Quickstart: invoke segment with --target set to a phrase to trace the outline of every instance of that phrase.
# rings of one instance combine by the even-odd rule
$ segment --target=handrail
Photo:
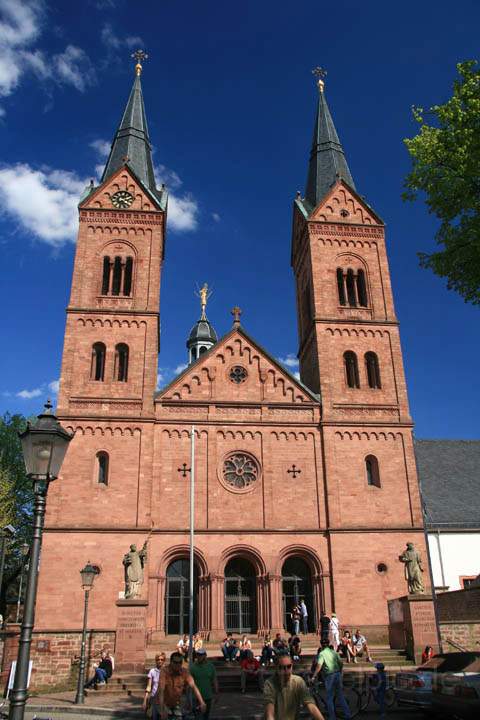
[[[468,652],[468,650],[464,647],[452,640],[447,638],[446,641],[446,643],[450,644],[452,646],[462,652]]]

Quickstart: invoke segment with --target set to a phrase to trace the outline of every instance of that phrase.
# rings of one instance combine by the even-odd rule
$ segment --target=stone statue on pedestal
[[[409,594],[422,594],[425,592],[425,588],[422,576],[423,572],[422,562],[420,554],[415,549],[413,543],[409,542],[406,545],[406,550],[403,554],[399,556],[399,560],[404,563],[405,569],[405,578],[408,584],[408,590]]]
[[[123,563],[125,571],[125,599],[131,599],[139,597],[144,578],[143,570],[147,557],[147,540],[139,552],[135,544],[130,545],[130,551],[125,554],[123,559]]]

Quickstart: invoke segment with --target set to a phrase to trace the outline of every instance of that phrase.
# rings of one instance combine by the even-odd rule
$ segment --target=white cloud
[[[59,247],[70,241],[75,242],[78,220],[78,212],[77,207],[80,196],[87,182],[79,178],[75,173],[47,168],[35,169],[26,164],[0,167],[0,194],[2,210],[8,214],[33,236],[54,247]]]
[[[124,46],[129,48],[140,47],[144,45],[142,38],[138,36],[127,36],[122,38],[117,35],[110,23],[105,23],[101,32],[101,41],[111,50],[117,50]]]
[[[191,231],[196,229],[198,224],[198,203],[192,196],[186,195],[179,197],[171,193],[169,196],[167,222],[173,230],[181,232],[186,231]]]
[[[295,371],[293,374],[296,379],[299,380],[300,380],[300,375],[299,371]]]
[[[30,390],[24,389],[16,393],[16,396],[23,399],[30,399],[35,398],[40,396],[44,393],[43,392],[41,388],[37,388]]]
[[[163,369],[159,367],[157,375],[157,384],[156,388],[157,390],[161,388],[165,382],[165,374]]]
[[[176,367],[173,372],[175,376],[181,373],[186,369],[188,365],[185,363],[186,364],[181,364]]]
[[[48,384],[48,388],[54,395],[58,394],[59,388],[59,380],[53,380]]]
[[[69,44],[63,52],[50,57],[40,49],[34,47],[42,33],[45,22],[46,6],[44,0],[0,0],[0,96],[6,97],[12,94],[27,71],[33,72],[39,80],[52,82],[61,85],[71,85],[81,92],[89,85],[95,82],[95,71],[89,58],[81,48]],[[5,114],[3,109],[0,114]]]
[[[169,189],[174,190],[179,188],[183,184],[182,181],[176,172],[166,167],[165,165],[160,164],[154,166],[154,171],[157,184],[159,187],[163,182],[167,187]]]
[[[106,159],[110,152],[111,147],[111,143],[103,139],[99,138],[90,142],[90,147],[94,149],[99,159]]]
[[[214,212],[213,214],[212,212],[212,218],[215,222],[219,223],[221,219],[220,215],[218,213]]]
[[[299,363],[299,361],[295,354],[291,353],[288,353],[286,357],[284,358],[279,357],[278,359],[280,363],[287,366],[292,368],[294,367],[298,367]]]

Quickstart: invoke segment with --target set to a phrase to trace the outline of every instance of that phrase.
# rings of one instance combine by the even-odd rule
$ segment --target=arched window
[[[129,350],[128,345],[121,343],[116,345],[115,352],[115,361],[114,380],[121,382],[127,382],[128,376],[128,370]]]
[[[367,307],[368,303],[367,299],[367,295],[365,275],[364,271],[360,268],[357,272],[357,293],[359,305],[363,307]]]
[[[356,280],[354,272],[352,269],[348,269],[346,276],[346,284],[348,303],[351,307],[357,307],[356,288]]]
[[[368,485],[372,486],[381,487],[378,461],[376,457],[372,455],[368,455],[365,459],[365,464],[367,480]]]
[[[204,354],[207,350],[208,349],[204,346],[201,346],[199,350],[199,355],[200,355]]]
[[[121,257],[116,256],[114,260],[113,269],[113,274],[112,287],[111,294],[116,296],[120,295],[121,284],[122,272],[122,262]]]
[[[108,481],[109,459],[108,453],[101,451],[97,453],[96,458],[97,471],[96,474],[98,484],[108,485]]]
[[[101,290],[102,295],[108,295],[110,286],[111,262],[110,257],[106,256],[103,259],[103,264],[102,287],[102,292]]]
[[[365,360],[368,383],[369,387],[373,389],[381,389],[381,384],[380,373],[378,359],[377,355],[373,352],[367,352],[365,355]]]
[[[338,268],[336,272],[339,301],[339,305],[346,306],[346,301],[345,290],[343,268]]]
[[[96,342],[92,347],[91,375],[91,379],[97,381],[103,381],[104,379],[105,364],[106,348],[104,344],[100,342]]]
[[[123,296],[130,296],[132,287],[133,257],[127,257],[125,263],[124,277],[123,290]]]
[[[346,380],[348,387],[353,388],[360,388],[359,376],[358,367],[357,357],[355,353],[351,351],[346,351],[344,354],[344,361]]]

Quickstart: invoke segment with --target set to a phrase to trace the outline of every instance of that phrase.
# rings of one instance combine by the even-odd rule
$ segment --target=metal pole
[[[26,704],[31,641],[34,624],[38,577],[46,503],[46,498],[49,484],[48,480],[34,482],[34,493],[35,501],[34,508],[33,537],[29,567],[27,579],[24,610],[19,641],[19,646],[14,683],[10,699],[9,720],[23,720]]]
[[[189,650],[188,654],[189,664],[191,665],[193,658],[193,634],[194,586],[194,497],[195,469],[195,429],[192,425],[191,432],[191,461],[190,466],[191,470],[190,481],[190,548],[189,571]]]
[[[22,563],[22,567],[20,577],[19,591],[17,603],[16,618],[16,624],[18,624],[19,620],[20,612],[21,596],[22,594],[23,580],[25,568],[25,558],[23,558]]]
[[[86,667],[86,650],[87,628],[88,607],[89,595],[89,590],[85,589],[84,606],[84,611],[80,660],[79,671],[76,696],[74,702],[76,704],[84,704],[84,699],[85,671]]]
[[[0,594],[2,589],[3,583],[3,578],[5,561],[6,547],[6,535],[4,530],[0,530],[1,536],[0,534],[1,539],[0,562]]]

